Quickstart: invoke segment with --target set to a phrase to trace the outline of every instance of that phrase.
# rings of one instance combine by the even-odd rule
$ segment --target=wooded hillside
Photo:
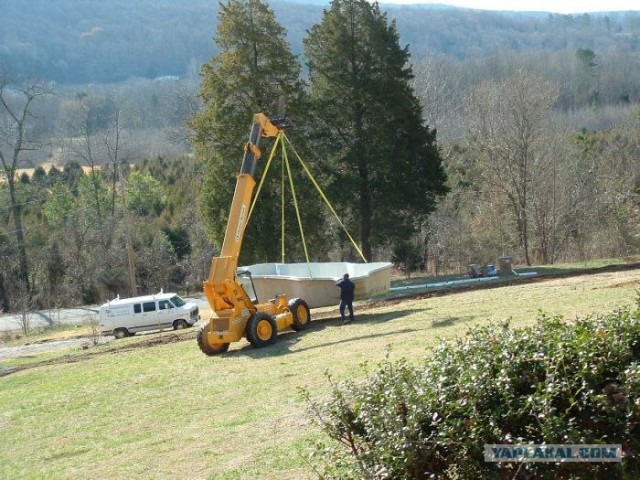
[[[210,0],[143,0],[137,1],[59,0],[55,2],[12,0],[3,0],[0,9],[2,28],[0,32],[0,66],[10,69],[14,76],[30,76],[67,84],[119,82],[137,77],[150,79],[168,76],[197,76],[200,65],[218,51],[212,39],[215,30],[218,2]],[[459,59],[480,58],[506,51],[518,52],[575,50],[579,48],[592,49],[605,58],[614,53],[639,51],[640,45],[640,16],[639,12],[570,15],[531,13],[503,13],[431,6],[408,6],[386,5],[381,1],[382,7],[397,24],[401,44],[410,46],[412,56],[418,61],[429,54],[440,54]],[[279,1],[268,2],[285,28],[294,53],[302,53],[302,40],[310,27],[319,21],[328,4]]]

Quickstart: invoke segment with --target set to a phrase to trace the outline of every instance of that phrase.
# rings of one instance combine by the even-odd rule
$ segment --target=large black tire
[[[197,342],[199,347],[204,354],[210,356],[226,352],[229,348],[229,343],[222,343],[210,344],[207,340],[207,329],[209,325],[208,322],[201,326],[197,334]]]
[[[288,307],[291,312],[293,317],[293,321],[292,328],[295,331],[300,331],[306,329],[311,321],[310,310],[307,304],[304,300],[299,298],[296,298],[289,301]]]
[[[245,333],[247,339],[254,347],[259,348],[264,347],[273,343],[277,336],[277,327],[274,319],[269,315],[263,312],[257,312],[248,320]]]
[[[131,335],[130,334],[129,331],[125,328],[118,328],[113,331],[113,334],[116,339],[121,339]]]

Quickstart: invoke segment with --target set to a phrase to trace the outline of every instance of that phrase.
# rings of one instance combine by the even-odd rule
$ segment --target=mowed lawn
[[[281,334],[273,346],[254,350],[245,341],[233,345],[227,354],[210,358],[201,353],[195,341],[196,329],[189,331],[190,340],[142,348],[113,350],[116,344],[57,354],[73,354],[78,361],[32,367],[0,378],[0,479],[296,479],[317,478],[307,461],[310,442],[322,435],[311,423],[306,403],[299,396],[299,387],[307,388],[315,399],[322,399],[329,389],[326,372],[335,380],[362,378],[365,364],[371,369],[386,356],[419,361],[438,341],[464,335],[470,325],[497,324],[510,318],[514,327],[534,322],[540,310],[549,315],[561,314],[568,320],[594,313],[607,313],[619,306],[634,304],[640,287],[640,270],[584,276],[422,299],[410,299],[384,303],[356,303],[356,323],[340,326],[336,309],[324,309],[306,332]],[[148,341],[148,335],[123,342]],[[3,360],[0,365],[9,365],[17,360]]]

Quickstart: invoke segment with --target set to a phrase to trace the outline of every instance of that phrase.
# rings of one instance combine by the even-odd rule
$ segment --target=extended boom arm
[[[249,140],[245,145],[242,165],[237,180],[224,239],[219,257],[213,258],[208,278],[204,283],[204,292],[214,313],[207,324],[202,325],[197,336],[198,345],[204,354],[211,355],[227,351],[230,342],[239,341],[244,335],[251,344],[257,347],[265,346],[273,342],[277,333],[289,328],[297,331],[305,328],[310,320],[309,307],[303,299],[296,298],[289,301],[285,294],[276,294],[276,298],[261,304],[254,304],[238,279],[236,271],[250,204],[256,182],[254,178],[256,164],[261,155],[259,148],[259,142],[262,137],[274,137],[279,135],[282,129],[290,125],[290,121],[285,117],[267,117],[263,114],[255,114],[253,120]]]
[[[245,145],[241,170],[238,176],[220,256],[212,259],[212,263],[208,278],[204,285],[204,290],[211,306],[216,313],[233,308],[237,309],[238,313],[245,308],[251,311],[255,311],[255,307],[248,297],[241,285],[236,281],[236,271],[250,204],[254,188],[256,183],[254,177],[256,164],[261,155],[259,148],[259,142],[262,137],[275,137],[284,128],[289,125],[289,121],[284,117],[273,117],[269,118],[260,112],[254,116],[248,141]]]

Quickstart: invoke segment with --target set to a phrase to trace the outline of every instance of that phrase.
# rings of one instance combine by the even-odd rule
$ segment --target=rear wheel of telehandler
[[[201,326],[197,334],[197,342],[201,351],[205,354],[210,356],[213,355],[226,352],[229,348],[229,343],[209,343],[207,339],[207,331],[209,324],[208,322]]]
[[[259,348],[272,344],[275,340],[277,335],[277,327],[273,318],[269,315],[263,312],[257,312],[248,320],[246,328],[246,338],[254,347]]]
[[[295,298],[289,302],[288,307],[291,312],[293,317],[293,321],[292,328],[295,331],[300,331],[306,329],[309,325],[311,319],[310,314],[310,310],[307,304],[304,300],[299,298]]]

